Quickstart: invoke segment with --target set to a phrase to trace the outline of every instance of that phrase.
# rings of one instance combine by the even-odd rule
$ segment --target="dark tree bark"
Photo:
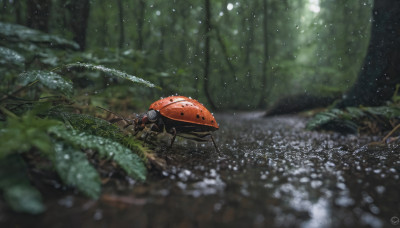
[[[107,25],[108,21],[108,17],[104,16],[99,18],[99,33],[102,34],[99,38],[98,38],[100,46],[107,46],[111,45],[109,43],[110,37],[109,39],[110,34]],[[108,7],[105,5],[109,4],[107,0],[101,0],[98,2],[100,10],[103,15],[107,15]]]
[[[268,10],[267,0],[263,0],[263,55],[264,53],[262,66],[261,87],[261,96],[257,107],[264,108],[266,103],[265,100],[267,96],[267,72],[268,52],[268,18],[267,16],[268,12],[267,8]]]
[[[235,77],[236,72],[235,68],[230,59],[230,55],[229,55],[227,46],[226,46],[224,41],[222,37],[218,27],[215,25],[213,25],[212,28],[215,32],[217,41],[220,45],[222,52],[223,56],[224,54],[224,59],[232,75],[233,76]],[[210,30],[211,32],[211,29]]]
[[[178,21],[186,18],[190,18],[191,14],[191,12],[187,10],[190,6],[190,3],[185,1],[185,4],[180,4],[177,10],[177,13],[173,14],[178,18],[176,20]],[[188,49],[189,44],[187,43],[191,41],[189,41],[181,36],[180,35],[179,42],[180,40],[179,49],[179,53],[181,54],[180,59],[188,59]],[[182,32],[179,33],[184,34],[185,37],[187,33],[188,35],[188,23],[182,23]]]
[[[205,54],[204,61],[205,61],[204,66],[204,84],[203,86],[205,95],[212,109],[216,110],[216,107],[210,95],[209,90],[209,79],[210,59],[210,34],[212,29],[211,22],[211,15],[210,0],[205,0],[205,24],[204,22],[205,28],[205,37],[204,56]]]
[[[165,56],[164,45],[165,41],[164,40],[166,32],[166,28],[163,24],[161,27],[160,25],[160,35],[161,33],[160,38],[159,49],[159,53],[158,58],[161,64],[164,63],[165,58],[163,57]]]
[[[124,25],[124,14],[123,9],[122,0],[118,0],[119,18],[119,25],[120,23],[119,30],[120,34],[119,35],[119,45],[118,45],[120,49],[123,48],[124,41],[125,36]]]
[[[326,107],[332,104],[336,100],[340,98],[341,94],[334,93],[328,96],[318,96],[305,93],[302,94],[290,95],[279,99],[270,107],[266,110],[265,116],[271,116],[287,114],[295,114],[303,111]]]
[[[7,9],[8,1],[5,0],[1,3],[3,3],[0,9],[0,20],[4,20],[4,16],[6,15]]]
[[[68,5],[68,9],[71,17],[70,22],[71,29],[74,35],[74,36],[73,40],[79,44],[80,48],[81,51],[85,50],[86,46],[86,33],[89,16],[90,8],[90,1],[88,0],[71,0]]]
[[[27,26],[31,28],[40,30],[44,32],[48,32],[49,28],[48,24],[50,16],[51,9],[51,5],[52,1],[50,0],[31,0],[27,1]]]
[[[343,99],[338,103],[337,107],[341,108],[349,106],[359,106],[357,105],[373,106],[382,105],[385,101],[390,100],[395,90],[396,84],[400,83],[400,1],[396,0],[375,0],[372,15],[373,18],[370,43],[368,47],[367,54],[360,72],[355,83],[343,97]]]
[[[143,48],[143,30],[144,24],[145,10],[146,4],[145,0],[139,0],[139,16],[137,20],[137,32],[138,36],[137,41],[137,48],[138,50],[142,50]]]
[[[243,22],[245,22],[242,27],[246,29],[247,36],[244,36],[245,40],[244,42],[246,47],[246,49],[244,55],[244,66],[251,68],[250,56],[253,51],[255,32],[255,27],[256,11],[258,8],[258,1],[254,1],[254,3],[251,1],[247,2],[249,10],[249,14],[247,17],[247,24],[245,19]]]
[[[17,24],[22,24],[23,22],[22,23],[21,10],[21,5],[20,0],[14,0],[13,3],[13,5],[15,9],[15,19]]]

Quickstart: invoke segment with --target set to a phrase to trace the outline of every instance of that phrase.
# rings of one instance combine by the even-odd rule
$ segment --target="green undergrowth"
[[[399,93],[400,85],[398,84],[391,100],[387,102],[385,106],[365,107],[362,106],[358,107],[347,107],[344,109],[333,108],[323,112],[319,113],[309,120],[307,124],[307,129],[312,130],[331,130],[346,133],[352,133],[381,134],[396,128],[396,126],[400,124],[400,97]]]
[[[22,26],[0,23],[0,108],[0,190],[4,200],[14,211],[35,214],[42,213],[45,209],[42,195],[32,182],[32,167],[48,172],[56,173],[59,179],[64,185],[76,188],[83,194],[94,199],[98,199],[101,193],[101,184],[102,176],[99,171],[102,161],[111,161],[113,167],[122,173],[140,182],[146,181],[148,159],[153,152],[148,148],[144,147],[142,141],[132,137],[117,126],[97,117],[100,111],[94,107],[91,97],[92,91],[105,89],[92,78],[94,72],[100,73],[95,77],[106,76],[111,80],[106,80],[107,84],[136,87],[144,89],[159,88],[155,85],[146,80],[115,69],[92,63],[67,63],[56,66],[46,58],[38,58],[35,64],[28,61],[33,55],[44,56],[58,48],[66,48],[74,50],[78,47],[74,42],[26,28]],[[36,50],[44,50],[34,54],[25,48],[30,44]],[[131,93],[138,90],[123,90]],[[41,165],[43,161],[50,165]],[[128,97],[134,94],[124,94]]]
[[[395,103],[391,103],[386,106],[372,107],[348,107],[344,109],[338,109],[334,108],[317,114],[307,123],[307,129],[312,130],[331,130],[346,133],[356,133],[379,134],[390,130],[400,123],[400,106]]]

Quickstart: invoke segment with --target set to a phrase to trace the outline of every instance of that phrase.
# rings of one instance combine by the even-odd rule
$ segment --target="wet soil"
[[[362,136],[306,131],[305,127],[306,119],[296,116],[261,118],[262,113],[216,114],[221,129],[214,134],[221,151],[217,154],[211,143],[202,144],[180,139],[171,150],[162,150],[159,155],[166,160],[168,167],[165,171],[151,171],[145,183],[138,183],[121,175],[111,175],[111,180],[103,185],[102,196],[99,200],[91,200],[70,189],[64,189],[56,184],[39,187],[45,194],[46,213],[36,216],[12,213],[1,201],[0,206],[0,227],[215,227],[400,227],[400,148],[396,143],[380,147],[364,146],[370,142],[380,140],[382,136]]]

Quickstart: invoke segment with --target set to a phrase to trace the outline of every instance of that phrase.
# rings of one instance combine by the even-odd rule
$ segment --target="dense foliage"
[[[354,133],[352,134],[362,133],[379,134],[390,130],[396,127],[400,122],[400,107],[394,104],[389,106],[367,107],[348,107],[343,110],[334,108],[317,114],[317,115],[308,122],[307,128],[311,130],[316,130],[321,129],[338,131],[344,133]]]
[[[104,79],[107,83],[126,88],[145,87],[149,88],[156,87],[153,83],[118,70],[94,64],[77,63],[65,64],[65,61],[73,60],[76,53],[57,50],[58,46],[67,44],[71,49],[75,49],[76,43],[20,26],[6,23],[0,23],[2,34],[2,45],[8,46],[0,49],[0,70],[3,75],[0,79],[0,146],[0,188],[6,201],[15,211],[34,213],[40,213],[45,209],[41,201],[41,195],[30,183],[30,171],[26,168],[32,165],[37,168],[56,172],[62,182],[66,185],[75,187],[84,194],[92,198],[98,198],[101,192],[101,177],[96,169],[98,165],[93,160],[111,160],[129,176],[139,181],[146,179],[148,161],[147,157],[151,154],[150,150],[142,146],[142,142],[124,132],[117,126],[94,116],[94,104],[106,105],[105,103],[88,97],[87,93],[94,94],[96,89],[101,88],[95,81],[99,81],[101,74],[107,75],[109,79]],[[29,33],[29,37],[23,35]],[[54,61],[48,61],[50,57]],[[57,58],[62,55],[63,59]],[[32,62],[28,60],[34,58]],[[51,69],[55,65],[59,66]]]
[[[393,95],[392,100],[387,102],[386,106],[364,107],[363,106],[357,107],[348,107],[344,109],[332,108],[317,114],[307,123],[307,128],[311,130],[317,130],[321,129],[338,131],[343,133],[364,134],[380,134],[383,132],[387,132],[393,129],[392,133],[397,130],[400,123],[400,97],[398,92],[400,85],[397,85],[395,94]]]

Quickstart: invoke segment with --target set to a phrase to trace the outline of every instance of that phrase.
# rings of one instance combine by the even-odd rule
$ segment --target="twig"
[[[1,102],[7,99],[11,96],[14,96],[20,92],[33,85],[39,81],[37,80],[36,80],[32,82],[27,85],[20,88],[10,94],[8,94],[4,96],[0,99],[0,103]]]
[[[399,124],[391,130],[381,141],[382,143],[386,142],[387,139],[396,131],[400,128],[400,124]]]
[[[15,114],[7,109],[3,106],[0,106],[0,111],[1,111],[8,116],[12,118],[18,119],[19,117]]]
[[[368,143],[367,145],[370,146],[381,146],[386,144],[386,140],[396,131],[400,128],[400,124],[399,124],[393,128],[381,141]]]

